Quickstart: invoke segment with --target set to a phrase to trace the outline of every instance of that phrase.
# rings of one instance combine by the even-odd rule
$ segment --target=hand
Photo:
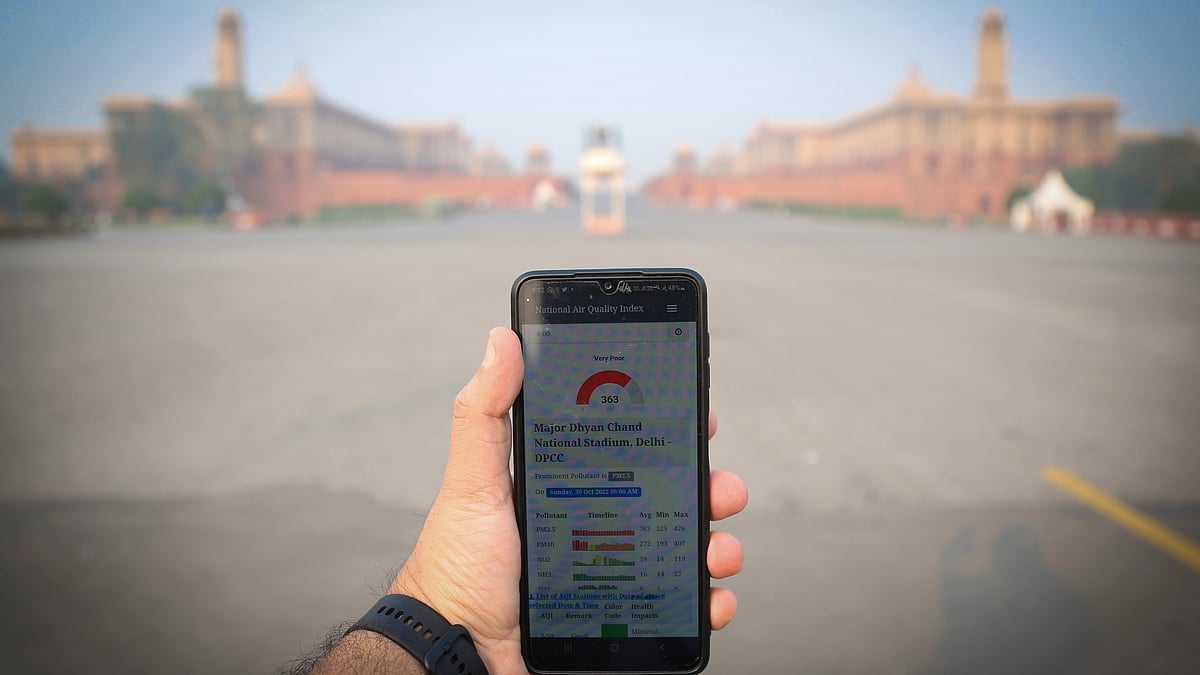
[[[522,384],[524,367],[519,340],[510,329],[492,329],[482,366],[455,399],[449,458],[442,487],[430,511],[412,555],[398,573],[388,592],[411,595],[439,611],[452,624],[461,623],[469,630],[491,674],[526,673],[520,650],[519,582],[521,562],[520,541],[514,512],[512,480],[509,470],[512,431],[508,415]],[[748,490],[741,479],[730,472],[712,472],[710,483],[711,516],[716,521],[739,513],[748,503]],[[724,532],[711,533],[707,564],[711,576],[721,579],[736,574],[742,568],[743,554],[739,540]],[[736,596],[727,589],[712,589],[710,599],[712,628],[721,629],[731,621],[736,611]],[[710,416],[710,438],[716,429],[716,420]]]

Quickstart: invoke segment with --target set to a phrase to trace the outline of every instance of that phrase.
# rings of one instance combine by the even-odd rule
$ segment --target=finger
[[[718,421],[714,412],[710,411],[709,413],[708,426],[708,437],[710,441],[716,434],[718,426]]]
[[[723,588],[711,588],[710,593],[710,618],[712,630],[720,630],[727,626],[735,616],[737,608],[737,597],[731,590]]]
[[[741,571],[744,560],[744,553],[739,540],[731,534],[720,531],[713,531],[710,536],[707,560],[709,574],[714,578],[722,579],[735,575]]]
[[[468,492],[488,488],[498,479],[508,480],[508,466],[511,449],[511,427],[507,416],[522,385],[524,369],[519,338],[508,328],[495,328],[490,332],[483,362],[471,380],[459,393],[455,400],[445,485]]]
[[[736,474],[726,471],[713,471],[710,475],[710,511],[712,520],[721,520],[740,513],[748,504],[748,488],[742,479]]]

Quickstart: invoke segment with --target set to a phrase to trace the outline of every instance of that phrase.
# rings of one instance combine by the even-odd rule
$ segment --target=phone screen
[[[707,476],[707,389],[703,284],[694,273],[625,273],[593,278],[582,272],[561,278],[526,278],[515,286],[514,304],[526,365],[523,393],[515,411],[516,459],[524,547],[523,616],[526,656],[531,669],[545,671],[628,670],[686,672],[701,668],[707,652],[706,492]]]

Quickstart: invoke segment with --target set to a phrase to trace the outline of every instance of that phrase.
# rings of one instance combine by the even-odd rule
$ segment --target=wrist
[[[351,672],[386,672],[401,675],[426,675],[427,672],[422,662],[399,645],[384,636],[374,632],[365,630],[356,630],[344,635],[334,648],[310,671],[309,675],[330,675]]]
[[[447,611],[445,598],[434,590],[431,594],[419,580],[423,576],[415,569],[415,565],[410,561],[400,568],[390,585],[386,594],[402,594],[416,599],[435,609],[452,623],[458,623],[458,617]]]
[[[362,632],[375,633],[405,650],[422,667],[415,672],[425,672],[440,675],[487,675],[488,670],[468,630],[462,625],[452,624],[437,610],[421,600],[405,594],[389,594],[379,599],[347,632],[347,636]],[[404,673],[411,672],[406,660]]]
[[[464,624],[468,629],[475,630],[471,614],[462,612],[452,593],[447,592],[436,580],[442,578],[434,564],[434,569],[419,564],[411,557],[397,573],[386,593],[406,595],[422,602],[435,610],[451,624]]]

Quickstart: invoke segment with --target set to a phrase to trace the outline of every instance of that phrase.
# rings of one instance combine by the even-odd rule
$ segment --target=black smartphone
[[[686,269],[532,271],[518,277],[512,288],[512,323],[523,344],[525,371],[523,387],[513,411],[515,507],[522,541],[521,612],[522,648],[527,667],[534,673],[591,673],[604,672],[697,673],[708,664],[710,630],[706,557],[708,541],[708,350],[705,283],[698,273]]]

